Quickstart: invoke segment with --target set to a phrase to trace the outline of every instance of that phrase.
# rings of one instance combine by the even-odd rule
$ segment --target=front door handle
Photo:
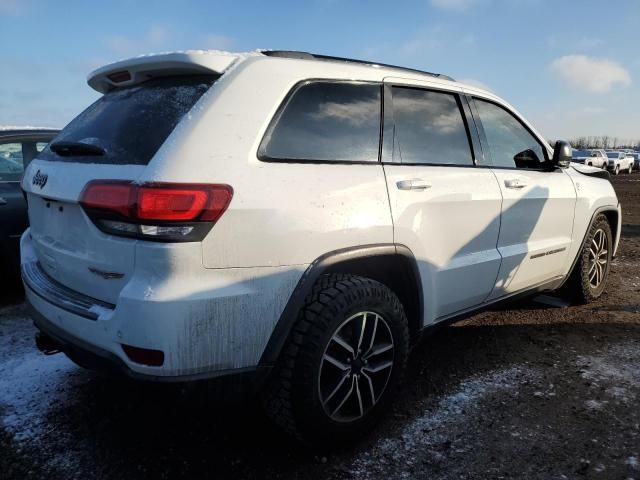
[[[396,182],[396,185],[399,190],[423,190],[431,188],[431,184],[422,179],[418,178],[403,180]]]
[[[521,179],[507,179],[504,181],[506,188],[515,189],[519,189],[523,188],[527,186],[527,183]]]
[[[0,197],[0,206],[6,205],[8,203],[7,200],[2,197]]]

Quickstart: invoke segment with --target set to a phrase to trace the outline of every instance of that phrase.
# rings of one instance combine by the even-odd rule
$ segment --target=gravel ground
[[[468,479],[517,478],[539,479],[591,478],[614,479],[640,478],[640,268],[640,174],[613,179],[624,209],[624,228],[620,254],[613,264],[608,291],[598,302],[587,306],[551,307],[529,299],[474,316],[429,335],[414,349],[405,385],[393,412],[372,435],[347,450],[336,452],[311,451],[294,443],[273,428],[252,401],[230,403],[214,396],[209,386],[171,386],[139,383],[81,370],[61,355],[46,357],[33,348],[34,330],[19,296],[2,298],[0,310],[0,479],[55,478],[111,479],[164,478],[231,478],[342,479],[449,478]]]

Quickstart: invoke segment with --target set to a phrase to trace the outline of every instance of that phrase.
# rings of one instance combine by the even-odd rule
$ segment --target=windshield
[[[619,156],[618,152],[607,152],[608,159],[609,158],[615,159],[619,158]]]
[[[134,86],[115,89],[105,94],[72,121],[37,158],[46,160],[85,163],[118,164],[129,164],[146,165],[164,142],[182,118],[211,86],[218,77],[213,75],[191,75],[158,78]],[[56,148],[56,144],[66,147],[64,149]],[[95,151],[103,151],[103,154],[95,155]]]

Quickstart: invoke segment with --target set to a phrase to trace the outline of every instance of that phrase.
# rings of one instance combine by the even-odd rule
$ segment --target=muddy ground
[[[49,478],[115,479],[174,478],[393,479],[397,478],[464,479],[522,478],[535,479],[593,478],[612,479],[640,478],[640,208],[640,174],[615,177],[614,184],[624,207],[623,239],[606,294],[596,303],[581,307],[553,308],[529,299],[480,314],[429,335],[413,352],[407,380],[392,414],[367,438],[350,448],[335,453],[307,450],[276,431],[251,401],[231,403],[215,399],[207,389],[143,384],[81,370],[60,355],[46,358],[35,350],[32,339],[34,331],[19,295],[5,297],[0,308],[0,479]]]

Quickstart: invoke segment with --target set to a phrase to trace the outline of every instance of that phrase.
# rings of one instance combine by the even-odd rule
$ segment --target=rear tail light
[[[185,184],[163,183],[135,184],[128,181],[101,180],[89,182],[81,194],[80,203],[91,220],[102,230],[108,233],[160,241],[201,241],[226,210],[233,196],[233,190],[231,186],[223,184]]]

